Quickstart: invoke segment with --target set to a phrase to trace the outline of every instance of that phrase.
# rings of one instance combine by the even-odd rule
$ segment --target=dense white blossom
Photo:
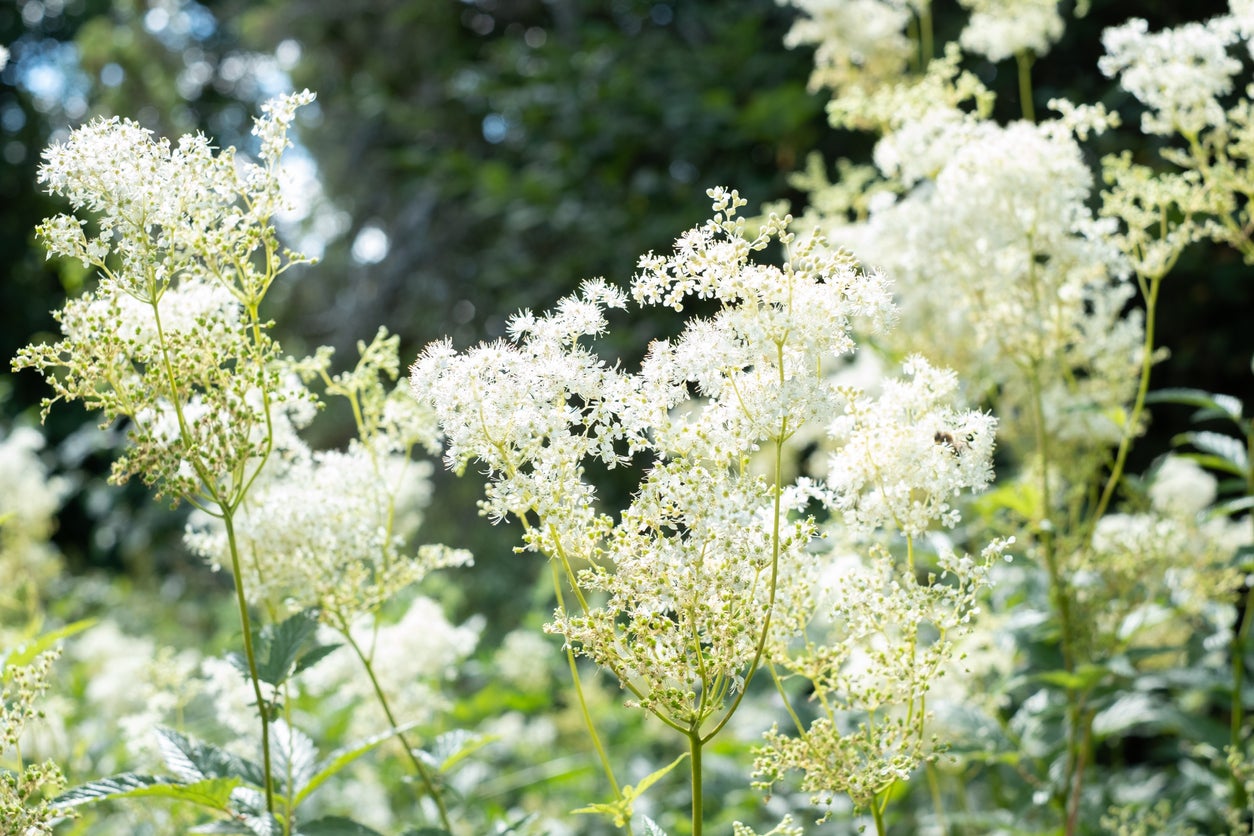
[[[829,430],[834,448],[828,468],[827,482],[833,504],[844,513],[846,524],[861,533],[883,528],[896,529],[911,537],[918,537],[938,522],[950,528],[958,522],[958,510],[950,504],[963,492],[983,489],[992,479],[991,459],[996,421],[987,414],[971,411],[961,412],[952,407],[958,396],[958,378],[950,371],[936,369],[920,357],[912,357],[904,364],[904,379],[885,381],[880,395],[872,399],[857,391],[847,391],[847,412],[834,420]]]
[[[1213,503],[1218,493],[1218,483],[1216,478],[1191,459],[1173,455],[1165,458],[1155,471],[1148,492],[1154,508],[1161,512],[1183,517],[1199,513]]]
[[[968,51],[984,55],[991,61],[997,62],[1022,53],[1038,56],[1044,55],[1063,33],[1064,23],[1058,8],[1058,0],[961,0],[963,6],[971,10],[971,17],[959,38],[962,47]]]
[[[1148,108],[1142,119],[1142,130],[1147,133],[1169,135],[1179,131],[1194,137],[1208,126],[1222,124],[1225,119],[1224,108],[1218,99],[1231,91],[1234,75],[1242,70],[1241,62],[1228,54],[1228,48],[1239,38],[1234,18],[1221,17],[1202,23],[1190,23],[1150,34],[1146,20],[1135,18],[1103,32],[1102,40],[1106,53],[1099,61],[1099,69],[1110,78],[1118,77],[1119,84]]]
[[[636,373],[605,362],[584,344],[608,326],[607,314],[626,300],[600,284],[588,285],[547,314],[522,313],[510,322],[511,338],[456,353],[447,341],[429,345],[410,370],[414,393],[434,408],[446,437],[448,466],[459,469],[478,459],[490,475],[482,512],[495,519],[515,518],[523,523],[523,550],[546,554],[567,589],[547,628],[616,676],[631,702],[679,729],[721,728],[750,677],[765,660],[816,679],[844,670],[864,632],[845,645],[837,631],[830,656],[803,664],[792,651],[823,608],[840,610],[815,587],[828,560],[810,511],[825,504],[846,512],[859,535],[914,537],[934,523],[954,524],[958,491],[982,488],[989,478],[994,422],[985,414],[959,410],[954,376],[912,357],[901,380],[874,380],[875,397],[836,381],[856,350],[855,329],[881,335],[896,318],[886,277],[855,269],[851,258],[814,235],[795,237],[788,217],[767,216],[755,230],[736,212],[744,202],[735,192],[712,189],[713,219],[679,236],[671,253],[643,255],[630,292],[637,302],[685,312],[693,297],[714,303],[709,316],[689,316],[677,337],[653,342]],[[958,578],[952,586],[910,582],[901,635],[918,628],[905,623],[931,606],[930,620],[969,617],[968,596],[980,586],[984,562],[949,553],[944,569]],[[642,476],[629,504],[612,516],[600,508],[584,467],[595,459],[610,467],[639,467]],[[818,437],[836,451],[822,480],[785,477],[785,451]],[[759,262],[754,255],[774,242],[784,247],[779,265]],[[873,619],[871,592],[847,605]],[[942,658],[950,646],[940,642],[926,652]],[[914,699],[897,688],[885,701]],[[837,616],[828,622],[851,626],[851,617]]]
[[[785,38],[788,47],[815,46],[815,67],[810,83],[813,89],[824,86],[838,88],[846,84],[871,79],[892,78],[906,69],[914,48],[905,31],[911,16],[910,5],[894,0],[779,0],[800,10],[804,15],[795,22]]]
[[[1110,229],[1094,219],[1087,205],[1093,180],[1074,140],[1054,126],[1017,123],[1005,127],[966,120],[954,123],[951,136],[935,144],[950,151],[933,176],[891,205],[874,210],[866,224],[844,228],[861,259],[878,264],[897,279],[903,325],[889,337],[904,351],[918,351],[999,389],[1006,408],[1021,409],[1039,395],[1051,434],[1077,442],[1117,441],[1123,431],[1113,417],[1130,400],[1136,385],[1143,332],[1139,315],[1124,310],[1134,291],[1121,255],[1105,238]]]
[[[137,474],[163,494],[221,506],[235,503],[270,450],[274,423],[282,420],[285,367],[257,309],[276,276],[304,258],[280,248],[271,218],[282,204],[277,167],[295,109],[313,98],[307,91],[269,102],[254,129],[263,140],[260,165],[237,160],[233,147],[217,152],[203,135],[186,135],[173,144],[128,119],[96,119],[47,149],[38,176],[49,192],[64,197],[81,217],[58,214],[37,230],[50,255],[76,258],[99,271],[94,290],[69,301],[57,315],[63,333],[60,342],[25,347],[14,360],[15,368],[34,367],[46,375],[57,399],[82,400],[87,408],[102,410],[104,421],[129,420],[131,446],[113,467],[119,482]]]

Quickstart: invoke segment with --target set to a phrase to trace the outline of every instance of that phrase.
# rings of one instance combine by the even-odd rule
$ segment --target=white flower
[[[903,3],[881,0],[787,0],[788,4],[800,9],[806,15],[795,22],[784,40],[788,47],[815,45],[815,69],[810,82],[812,88],[823,86],[838,88],[846,83],[893,77],[905,69],[911,56],[912,44],[905,31],[911,16],[909,7]]]
[[[1028,53],[1038,57],[1044,55],[1063,33],[1064,23],[1058,11],[1058,0],[961,0],[963,6],[971,9],[972,15],[960,38],[960,43],[966,50],[985,55],[990,61],[997,62],[1021,53]]]
[[[996,422],[989,414],[957,411],[951,405],[957,393],[957,378],[952,372],[936,369],[919,357],[912,357],[903,365],[905,379],[885,381],[881,395],[873,399],[854,389],[844,390],[848,401],[845,414],[833,420],[828,431],[836,450],[829,461],[827,481],[833,505],[844,512],[846,523],[860,533],[883,527],[895,528],[916,538],[938,521],[949,527],[957,524],[957,511],[950,504],[962,491],[983,489],[992,478],[991,456]]]
[[[1183,517],[1194,516],[1209,506],[1217,497],[1218,485],[1216,478],[1191,459],[1173,455],[1166,457],[1155,472],[1149,490],[1149,495],[1155,509],[1166,514]]]
[[[1178,131],[1197,136],[1205,127],[1223,124],[1226,116],[1218,98],[1231,91],[1233,76],[1242,70],[1241,62],[1228,55],[1227,48],[1237,40],[1237,25],[1233,18],[1219,17],[1203,23],[1192,23],[1150,34],[1146,20],[1135,18],[1103,32],[1102,41],[1107,54],[1099,60],[1099,68],[1108,78],[1118,76],[1120,84],[1148,108],[1142,119],[1142,128],[1146,133],[1169,135]]]

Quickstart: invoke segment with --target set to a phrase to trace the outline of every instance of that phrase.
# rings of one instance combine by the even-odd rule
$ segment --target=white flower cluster
[[[868,78],[890,78],[900,74],[907,66],[913,53],[913,45],[904,33],[912,14],[909,5],[895,0],[779,0],[800,10],[804,15],[795,22],[785,38],[788,47],[811,45],[815,46],[815,67],[810,82],[811,88],[829,87],[835,89]]]
[[[1192,23],[1150,34],[1146,20],[1135,18],[1103,32],[1102,41],[1107,54],[1099,60],[1099,69],[1110,78],[1118,77],[1120,84],[1147,107],[1141,120],[1144,133],[1168,135],[1178,132],[1195,137],[1207,126],[1222,124],[1226,115],[1218,98],[1232,91],[1233,75],[1241,71],[1242,63],[1228,54],[1228,48],[1238,40],[1237,22],[1231,17],[1218,17],[1204,23]]]
[[[938,520],[950,528],[958,523],[959,511],[950,504],[961,492],[983,489],[992,479],[991,459],[996,421],[986,413],[957,411],[952,404],[958,397],[958,380],[951,371],[936,369],[917,355],[905,362],[903,379],[888,381],[877,399],[851,390],[847,412],[833,421],[828,433],[835,450],[830,459],[828,482],[833,505],[843,511],[847,526],[863,534],[887,527],[918,538]]]
[[[1112,418],[1134,393],[1143,335],[1140,318],[1123,310],[1133,291],[1121,255],[1102,235],[1110,230],[1094,220],[1087,205],[1093,182],[1074,139],[1054,125],[1016,123],[1005,127],[966,119],[952,122],[927,144],[934,160],[938,149],[951,149],[930,180],[922,181],[900,200],[873,210],[866,224],[847,229],[859,256],[886,269],[898,279],[903,325],[893,337],[901,351],[925,353],[1002,392],[1003,401],[1025,410],[1036,385],[1044,395],[1050,435],[1078,442],[1117,442],[1122,430]],[[894,144],[893,159],[911,159],[914,148],[904,146],[899,132],[881,142]]]
[[[434,407],[448,442],[448,466],[460,469],[477,458],[491,477],[482,511],[495,519],[514,517],[523,523],[525,549],[546,554],[565,575],[574,598],[559,606],[548,628],[616,675],[635,701],[678,729],[698,728],[724,711],[764,656],[797,636],[814,614],[813,576],[820,563],[811,552],[817,529],[805,510],[813,502],[848,511],[862,527],[899,528],[908,537],[935,521],[954,522],[950,501],[958,489],[982,486],[988,478],[993,429],[990,418],[952,408],[953,379],[918,359],[908,364],[909,382],[889,383],[878,400],[833,382],[826,369],[855,350],[854,325],[881,333],[895,316],[885,278],[853,269],[849,259],[813,235],[799,240],[788,229],[791,218],[770,216],[753,236],[737,210],[745,203],[736,192],[712,189],[713,219],[679,237],[671,254],[641,257],[631,293],[639,303],[683,310],[693,298],[714,303],[709,317],[689,317],[679,337],[653,342],[637,373],[609,365],[581,342],[607,328],[606,311],[626,306],[625,295],[598,280],[541,317],[524,311],[509,324],[512,338],[456,353],[446,341],[428,347],[410,370],[414,394]],[[834,457],[828,483],[782,480],[784,447],[809,426],[831,427],[831,441],[846,457]],[[615,468],[629,465],[642,453],[644,473],[630,505],[613,517],[599,509],[584,467],[593,460]],[[775,241],[785,248],[781,266],[756,262],[751,257]],[[772,459],[765,476],[749,464],[755,457]]]
[[[1058,0],[960,0],[962,5],[971,10],[971,16],[959,39],[960,44],[968,51],[984,55],[991,61],[996,62],[1024,53],[1034,56],[1044,55],[1063,33],[1064,23],[1058,8]]]
[[[895,782],[907,780],[920,764],[933,757],[939,743],[928,734],[927,696],[953,660],[956,644],[969,634],[992,565],[1010,543],[996,540],[977,558],[942,549],[936,558],[934,575],[921,584],[884,549],[872,549],[869,561],[843,560],[837,582],[821,595],[823,633],[808,635],[802,648],[784,657],[782,669],[804,676],[812,685],[817,718],[791,735],[772,727],[755,753],[755,786],[768,791],[792,768],[803,772],[802,789],[813,794],[814,804],[830,805],[833,793],[847,794],[857,808],[867,808]]]
[[[429,463],[411,460],[413,446],[435,442],[434,418],[401,389],[386,390],[384,379],[398,374],[397,338],[382,330],[370,344],[360,344],[361,360],[353,370],[326,379],[328,392],[348,398],[359,418],[359,436],[343,450],[312,451],[295,433],[283,433],[278,453],[268,460],[235,513],[232,527],[248,597],[294,612],[311,607],[319,608],[322,618],[340,629],[347,629],[358,615],[373,612],[400,590],[419,581],[433,569],[469,564],[467,552],[431,545],[412,548],[429,496]],[[216,568],[232,569],[232,544],[222,518],[198,511],[189,522],[185,539],[190,548]],[[328,352],[304,365],[304,371],[325,374]],[[292,402],[303,403],[313,396],[291,396]]]
[[[227,506],[236,501],[269,448],[271,428],[283,410],[270,401],[282,398],[282,366],[257,309],[274,278],[303,257],[280,249],[271,219],[281,204],[277,164],[295,108],[314,99],[307,91],[273,101],[254,129],[262,140],[261,166],[237,161],[233,148],[216,153],[205,137],[188,135],[171,145],[130,120],[97,119],[46,150],[39,180],[92,222],[66,214],[50,218],[38,230],[49,254],[76,258],[100,271],[96,290],[68,302],[58,315],[64,337],[59,343],[26,347],[16,356],[14,368],[34,367],[46,374],[58,399],[79,400],[104,412],[104,420],[130,419],[132,447],[113,467],[118,481],[138,473],[161,493]]]

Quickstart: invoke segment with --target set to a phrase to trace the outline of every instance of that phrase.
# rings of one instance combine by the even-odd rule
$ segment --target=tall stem
[[[1086,534],[1091,534],[1092,529],[1108,507],[1122,475],[1127,456],[1133,439],[1133,434],[1143,412],[1148,391],[1155,344],[1155,329],[1157,301],[1164,273],[1150,278],[1142,285],[1146,308],[1144,339],[1138,388],[1132,410],[1127,419],[1115,460],[1099,501],[1091,518]]]
[[[414,748],[407,739],[404,733],[398,730],[396,734],[424,787],[436,805],[442,826],[446,832],[453,833],[446,805],[440,793],[429,768],[414,752]],[[379,704],[382,709],[391,728],[398,729],[398,725],[388,700],[376,676],[371,660],[362,650],[345,624],[340,631],[361,662],[371,684]]]
[[[702,753],[704,742],[700,734],[699,728],[694,727],[688,734],[690,746],[691,762],[692,810],[692,823],[691,830],[692,836],[701,836],[703,829],[703,784]]]
[[[246,600],[239,550],[233,522],[234,510],[227,506],[221,506],[222,516],[231,557],[237,605],[240,617],[245,654],[262,727],[261,743],[264,775],[264,787],[267,810],[272,813],[274,809],[270,737],[270,716],[268,707],[262,692],[252,637],[251,621]]]
[[[1024,120],[1030,123],[1036,123],[1031,78],[1031,68],[1034,58],[1030,51],[1024,50],[1015,54],[1018,71],[1019,94],[1021,103],[1021,109]]]
[[[1245,715],[1243,697],[1246,649],[1254,614],[1254,585],[1247,592],[1240,626],[1234,633],[1231,645],[1231,661],[1232,690],[1230,716],[1230,746],[1235,753],[1241,751],[1245,732]],[[1250,804],[1244,781],[1235,773],[1230,777],[1234,809],[1242,810]],[[1247,461],[1251,463],[1246,478],[1246,496],[1254,496],[1254,427],[1246,438]]]
[[[568,643],[565,650],[572,682],[580,708],[583,720],[603,770],[609,782],[616,801],[622,801],[623,795],[613,771],[612,765],[592,719],[586,700],[572,647]],[[556,563],[550,559],[551,569],[557,605],[564,612],[564,597],[561,590],[560,575]],[[629,820],[626,825],[628,836],[632,834],[631,824]]]

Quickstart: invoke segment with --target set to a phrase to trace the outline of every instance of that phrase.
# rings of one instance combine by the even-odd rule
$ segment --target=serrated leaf
[[[1218,458],[1231,466],[1224,469],[1243,477],[1248,471],[1248,457],[1244,441],[1229,435],[1210,431],[1195,431],[1179,434],[1173,440],[1174,445],[1188,444],[1205,453]]]
[[[624,827],[632,819],[634,802],[651,786],[681,763],[690,754],[686,752],[680,755],[671,763],[656,770],[641,780],[637,786],[627,785],[621,789],[621,797],[612,802],[593,804],[570,811],[577,814],[597,814],[606,816],[614,822],[615,826]]]
[[[23,667],[29,664],[40,654],[51,649],[59,642],[96,624],[98,619],[83,619],[66,625],[55,630],[40,635],[25,643],[12,652],[0,659],[0,671],[10,666],[17,667]]]
[[[273,724],[270,737],[271,756],[274,774],[291,783],[287,793],[290,797],[297,795],[314,775],[317,765],[317,752],[315,744],[307,735],[280,719]]]
[[[281,836],[283,829],[280,823],[274,816],[267,814],[243,817],[243,822],[254,836]]]
[[[648,836],[667,836],[666,832],[650,818],[647,816],[642,816],[645,827],[644,833]]]
[[[438,736],[423,753],[432,764],[441,772],[446,772],[468,757],[494,740],[493,736],[473,733],[462,729],[457,729]]]
[[[170,729],[158,728],[158,747],[169,769],[187,783],[208,778],[224,778],[235,777],[254,786],[264,786],[264,771],[255,764],[208,743],[197,741]]]
[[[189,832],[196,834],[242,834],[245,836],[252,836],[253,830],[237,821],[217,821],[193,827]]]
[[[1138,726],[1149,725],[1161,722],[1166,716],[1162,705],[1148,694],[1133,692],[1122,695],[1109,706],[1096,714],[1093,719],[1092,730],[1099,740],[1126,732]]]
[[[306,645],[312,642],[316,634],[318,622],[312,611],[306,610],[295,614],[282,622],[262,631],[257,638],[256,649],[258,660],[258,679],[278,687],[292,675],[298,658]]]
[[[382,836],[378,831],[347,818],[336,816],[326,817],[300,825],[296,832],[296,836]]]
[[[193,803],[203,807],[225,812],[230,810],[230,802],[232,791],[241,784],[240,779],[236,777],[208,779],[186,784],[161,784],[129,793],[127,797],[153,797]]]
[[[310,668],[342,646],[340,643],[331,643],[333,644],[316,645],[300,656],[295,665],[292,674],[294,676]]]
[[[383,742],[416,726],[418,722],[411,722],[345,746],[332,752],[318,765],[317,770],[308,781],[292,798],[293,806],[297,806],[323,783],[356,759],[375,748]]]
[[[66,791],[52,801],[52,805],[58,808],[67,808],[108,799],[127,797],[130,794],[156,786],[171,783],[170,779],[166,777],[126,773],[86,783]]]

